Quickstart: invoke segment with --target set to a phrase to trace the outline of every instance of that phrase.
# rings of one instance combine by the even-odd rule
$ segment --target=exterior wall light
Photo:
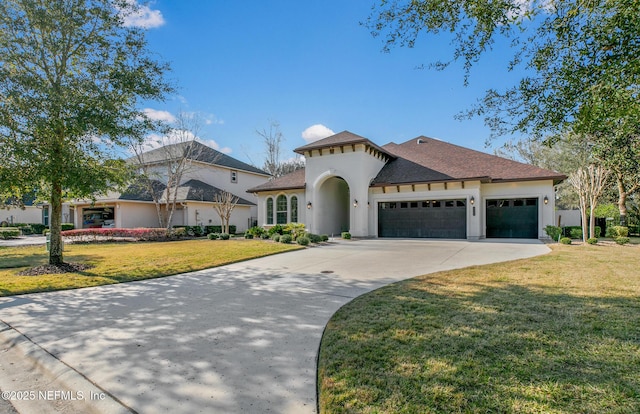
[[[475,199],[474,196],[471,196],[470,200],[470,204],[473,205],[475,203]]]
[[[354,207],[358,207],[358,203],[357,199],[354,199],[353,205]]]
[[[547,196],[545,195],[544,199],[543,200],[543,201],[545,205],[548,204],[549,200]]]
[[[312,203],[309,201],[307,204],[307,209],[311,209],[312,207]]]

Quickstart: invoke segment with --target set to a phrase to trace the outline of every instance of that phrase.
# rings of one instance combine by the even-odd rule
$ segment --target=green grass
[[[160,277],[199,270],[301,248],[301,246],[250,240],[211,241],[207,240],[189,240],[170,242],[86,244],[65,245],[64,262],[88,263],[95,266],[85,271],[74,273],[34,276],[17,276],[22,270],[48,263],[48,254],[43,246],[0,248],[0,296],[87,287]]]
[[[336,313],[326,327],[319,356],[319,400],[322,413],[604,413],[623,413],[640,412],[640,272],[638,268],[640,249],[636,246],[554,246],[552,253],[536,258],[427,275],[385,287],[355,299]]]

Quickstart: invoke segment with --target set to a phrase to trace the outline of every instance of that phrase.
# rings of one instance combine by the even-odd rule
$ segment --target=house
[[[186,164],[177,189],[177,205],[171,221],[173,226],[220,225],[220,219],[214,207],[214,196],[226,190],[238,198],[238,202],[231,215],[230,224],[236,226],[236,231],[241,232],[252,226],[257,219],[257,198],[251,194],[247,195],[247,189],[263,184],[270,178],[269,174],[260,169],[245,163],[196,141],[191,141],[186,143],[175,144],[155,149],[145,153],[140,158],[134,157],[128,161],[142,169],[151,177],[153,190],[160,200],[167,200],[167,169],[179,154],[187,154],[184,161]],[[131,228],[144,227],[159,227],[159,221],[155,203],[149,187],[138,181],[121,192],[111,192],[94,200],[75,200],[72,204],[75,211],[74,224],[76,228],[103,227]]]
[[[298,148],[294,151],[306,157],[306,168],[249,189],[258,198],[258,223],[266,227],[289,222],[302,222],[311,233],[336,235],[345,230],[358,237],[440,238],[476,240],[482,238],[545,238],[544,227],[554,223],[554,186],[566,178],[558,173],[422,136],[400,144],[391,143],[381,147],[361,136],[345,131]]]

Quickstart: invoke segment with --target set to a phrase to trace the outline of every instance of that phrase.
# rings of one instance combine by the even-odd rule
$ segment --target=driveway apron
[[[111,396],[127,410],[142,413],[265,413],[313,413],[316,408],[316,355],[324,327],[335,311],[355,297],[389,283],[437,271],[547,254],[549,248],[537,241],[526,240],[469,242],[465,241],[379,240],[345,241],[207,270],[153,280],[68,291],[0,298],[0,319]]]

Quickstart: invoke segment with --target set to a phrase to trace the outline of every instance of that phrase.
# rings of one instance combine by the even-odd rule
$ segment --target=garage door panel
[[[455,238],[462,239],[466,238],[466,211],[465,200],[441,200],[443,201],[403,202],[393,202],[379,203],[378,216],[378,236],[383,237],[426,238]]]
[[[538,206],[536,197],[528,199],[511,199],[487,200],[486,207],[486,238],[538,238]]]

